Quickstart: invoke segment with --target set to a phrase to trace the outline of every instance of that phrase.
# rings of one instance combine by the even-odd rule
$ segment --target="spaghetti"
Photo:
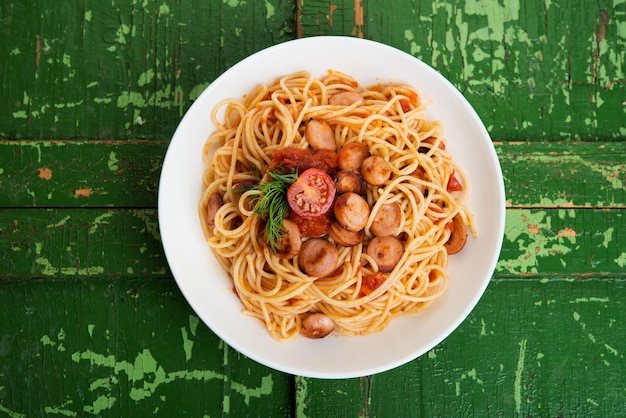
[[[230,99],[221,102],[212,110],[211,118],[217,129],[206,142],[203,155],[207,168],[203,177],[204,188],[199,211],[207,242],[220,264],[232,278],[235,291],[242,303],[244,313],[262,321],[273,338],[283,341],[298,335],[308,314],[320,313],[331,319],[335,330],[343,335],[363,335],[380,331],[395,317],[419,312],[444,292],[448,278],[446,271],[451,242],[457,225],[476,234],[472,216],[464,204],[469,188],[467,178],[446,150],[442,124],[425,118],[425,105],[412,87],[402,85],[378,84],[363,89],[351,75],[331,70],[319,80],[304,72],[284,76],[270,85],[259,85],[241,101]],[[264,237],[268,219],[254,210],[262,192],[257,186],[271,180],[267,170],[282,167],[275,157],[282,150],[311,150],[305,126],[311,121],[323,121],[330,127],[338,152],[349,144],[364,144],[369,154],[385,161],[390,173],[381,185],[373,185],[361,179],[362,189],[357,193],[369,206],[360,242],[343,245],[338,237],[323,229],[321,238],[303,238],[329,241],[337,251],[333,271],[321,278],[308,274],[302,268],[303,253],[290,258],[279,257]],[[399,258],[388,268],[382,268],[383,262],[368,248],[376,238],[377,222],[390,216],[382,211],[396,207],[398,220],[390,235],[402,245]],[[332,210],[321,218],[327,223],[337,223]],[[336,100],[342,93],[356,94],[356,100]],[[326,168],[335,181],[340,169]],[[293,217],[293,210],[286,210],[285,218]],[[386,249],[378,254],[384,258]]]

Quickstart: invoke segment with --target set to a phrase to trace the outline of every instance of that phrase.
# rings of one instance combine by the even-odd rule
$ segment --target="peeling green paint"
[[[93,403],[92,405],[87,405],[83,407],[84,411],[91,414],[98,414],[104,411],[111,409],[115,403],[117,399],[111,396],[99,396]]]
[[[607,303],[611,300],[608,298],[588,297],[584,297],[586,298],[577,298],[574,300],[570,301],[570,303],[590,303],[588,302],[597,303]]]
[[[46,228],[55,228],[65,226],[67,223],[71,218],[71,216],[67,215],[57,222],[53,224],[46,225]]]
[[[235,7],[244,6],[246,3],[246,1],[242,0],[222,0],[224,5],[225,4],[228,5],[230,7],[237,8]]]
[[[307,400],[308,396],[308,379],[302,377],[296,376],[296,386],[297,388],[295,396],[296,412],[296,416],[300,418],[309,418],[306,412],[306,407],[308,404]]]
[[[145,222],[145,231],[149,233],[155,239],[160,242],[161,240],[158,225],[158,220],[155,220],[153,216],[151,216],[153,212],[149,210],[139,209],[135,210],[132,210],[133,215]]]
[[[626,252],[622,252],[619,257],[614,260],[613,261],[620,267],[625,267],[626,265]]]
[[[162,3],[159,7],[159,14],[160,16],[167,15],[170,13],[170,9],[168,5],[164,3]]]
[[[104,213],[98,216],[93,220],[92,225],[89,230],[89,233],[92,234],[96,232],[99,226],[106,225],[109,223],[106,219],[110,218],[114,215],[110,212],[107,213]]]
[[[577,248],[575,231],[564,231],[558,234],[548,234],[544,231],[551,231],[551,216],[548,216],[546,211],[523,211],[507,214],[505,222],[505,238],[512,243],[518,243],[519,255],[514,259],[501,258],[497,265],[497,270],[519,273],[538,273],[538,263],[541,258],[554,258],[568,253]],[[566,264],[562,258],[561,263]]]
[[[116,164],[120,161],[117,157],[116,152],[112,151],[111,150],[107,163],[108,169],[111,171],[117,172],[119,170],[119,166]]]
[[[266,19],[270,19],[274,16],[275,12],[275,8],[274,6],[270,1],[266,0],[265,1],[266,15]]]
[[[28,117],[28,113],[25,111],[17,111],[12,113],[13,118],[18,119],[27,119]]]
[[[13,411],[5,407],[1,404],[0,405],[0,412],[2,412],[6,414],[9,418],[26,418],[26,415]]]
[[[527,339],[522,339],[519,343],[519,350],[518,355],[517,366],[515,371],[514,390],[515,409],[517,413],[521,412],[522,396],[522,379],[524,367],[526,351]]]
[[[155,394],[159,387],[177,380],[198,380],[205,381],[217,379],[224,381],[228,380],[228,376],[216,372],[212,370],[184,370],[167,372],[158,363],[148,348],[138,353],[132,363],[124,360],[118,361],[114,355],[103,355],[90,350],[74,352],[71,356],[72,361],[79,363],[83,361],[88,361],[92,367],[102,367],[110,369],[117,375],[125,373],[132,385],[129,395],[131,399],[137,402],[151,397]],[[273,389],[273,380],[271,375],[262,376],[258,387],[249,387],[238,382],[232,382],[231,387],[234,392],[242,396],[244,402],[248,405],[251,398],[258,398],[270,395]],[[98,408],[110,408],[115,400],[111,395],[100,395],[98,402],[93,405],[94,410]],[[109,393],[118,393],[118,387],[105,387]]]
[[[183,342],[183,349],[185,353],[185,360],[187,361],[191,360],[194,341],[189,338],[188,335],[187,331],[185,327],[181,327],[181,331]]]
[[[140,74],[138,80],[138,86],[142,87],[150,83],[151,83],[155,76],[155,73],[153,69],[148,69],[148,70]]]
[[[72,404],[72,400],[66,402],[58,407],[54,407],[48,406],[44,407],[44,412],[48,415],[59,415],[71,417],[75,417],[78,416],[78,413],[74,411],[64,408],[67,406]]]

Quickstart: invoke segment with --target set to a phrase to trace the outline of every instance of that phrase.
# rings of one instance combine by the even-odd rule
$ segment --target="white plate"
[[[427,352],[447,337],[470,313],[488,285],[499,255],[503,236],[505,213],[504,185],[498,159],[487,131],[474,110],[454,86],[433,69],[411,55],[389,46],[371,41],[347,37],[313,37],[282,43],[259,52],[238,63],[215,80],[197,99],[183,118],[174,135],[165,157],[159,187],[159,225],[167,260],[179,287],[194,311],[211,330],[232,347],[253,360],[275,369],[297,375],[320,378],[349,378],[373,374],[397,367]],[[424,99],[432,102],[428,108],[428,116],[442,121],[449,152],[466,172],[470,182],[470,195],[467,204],[474,215],[479,236],[469,240],[463,251],[449,258],[449,286],[443,295],[421,314],[395,319],[383,332],[361,337],[332,336],[318,340],[299,338],[286,342],[274,341],[260,322],[241,313],[241,304],[232,291],[232,283],[213,257],[204,238],[197,212],[202,186],[202,174],[205,169],[201,156],[204,143],[214,128],[210,122],[210,111],[223,98],[240,98],[261,83],[269,83],[280,76],[303,70],[309,71],[315,77],[322,77],[330,68],[352,75],[363,86],[381,82],[401,82],[415,86]]]

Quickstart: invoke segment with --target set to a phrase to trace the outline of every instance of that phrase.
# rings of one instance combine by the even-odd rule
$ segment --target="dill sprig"
[[[283,220],[287,213],[289,206],[286,195],[289,186],[297,180],[297,173],[284,174],[268,171],[268,175],[272,178],[272,180],[260,183],[252,189],[261,191],[261,195],[251,202],[255,205],[254,212],[256,215],[266,219],[264,231],[268,239],[271,250],[276,252],[276,247],[285,233]]]

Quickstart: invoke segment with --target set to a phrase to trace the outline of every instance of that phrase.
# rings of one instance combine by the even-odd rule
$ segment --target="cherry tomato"
[[[450,192],[460,191],[464,189],[462,185],[456,177],[455,173],[453,171],[448,181],[447,187],[447,191]]]
[[[305,237],[320,237],[324,235],[328,232],[329,226],[331,219],[328,213],[319,218],[313,219],[310,218],[306,219],[299,216],[292,210],[290,213],[289,217],[298,227],[302,236]]]
[[[364,275],[362,278],[361,296],[365,296],[371,294],[375,290],[385,281],[386,277],[382,272],[377,272],[371,275]]]
[[[405,99],[401,99],[400,98],[399,103],[403,112],[406,113],[410,111],[411,110],[409,101]]]
[[[309,168],[300,174],[298,178],[289,188],[287,194],[288,203],[295,214],[305,219],[316,219],[325,215],[332,206],[336,191],[334,183],[331,177],[323,170],[316,168]]]

